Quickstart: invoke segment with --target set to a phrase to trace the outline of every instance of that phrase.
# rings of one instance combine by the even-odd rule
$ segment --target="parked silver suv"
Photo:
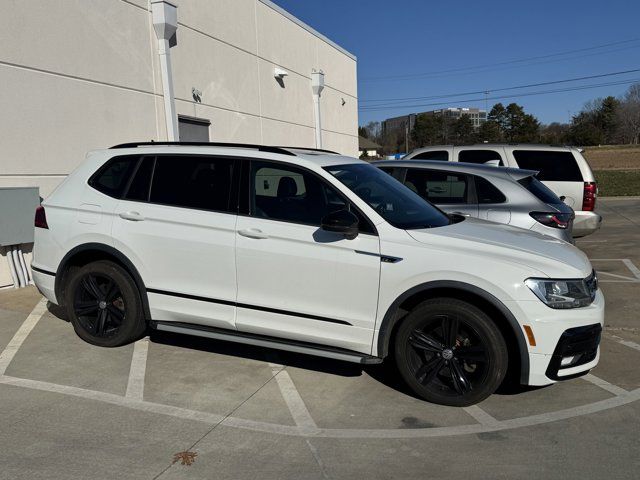
[[[434,160],[498,165],[539,171],[537,178],[548,187],[576,212],[572,235],[577,238],[591,234],[600,228],[601,216],[594,211],[597,194],[597,185],[592,170],[578,148],[570,147],[558,147],[547,145],[515,144],[478,144],[462,146],[433,146],[417,149],[405,156],[402,160]]]
[[[436,205],[446,212],[479,218],[535,231],[573,243],[572,232],[574,213],[572,209],[564,203],[548,188],[535,178],[536,171],[456,162],[428,161],[419,160],[397,161],[389,161],[373,162],[378,167],[392,175],[426,200]]]

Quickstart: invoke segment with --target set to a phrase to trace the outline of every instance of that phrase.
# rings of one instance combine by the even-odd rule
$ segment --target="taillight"
[[[546,226],[554,228],[565,229],[569,228],[571,221],[573,217],[573,214],[569,213],[536,212],[531,212],[530,215],[533,218],[538,222]]]
[[[583,198],[582,209],[584,211],[592,211],[595,209],[595,205],[597,196],[597,184],[594,182],[584,182]]]
[[[34,224],[36,228],[40,228],[47,229],[49,228],[47,223],[45,210],[43,206],[39,206],[36,208]]]

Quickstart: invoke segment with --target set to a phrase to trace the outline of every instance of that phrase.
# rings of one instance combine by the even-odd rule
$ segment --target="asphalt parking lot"
[[[608,302],[600,365],[587,376],[543,388],[499,392],[477,406],[461,409],[431,405],[406,394],[402,385],[382,366],[362,368],[345,363],[157,332],[133,345],[112,349],[96,348],[81,341],[56,309],[50,310],[34,288],[0,291],[0,478],[141,478],[342,479],[363,478],[447,478],[459,475],[467,479],[562,478],[638,479],[640,451],[640,199],[600,199],[599,209],[605,220],[601,231],[576,243],[592,259]]]

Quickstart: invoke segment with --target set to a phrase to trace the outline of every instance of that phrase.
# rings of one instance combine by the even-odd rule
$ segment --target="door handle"
[[[238,230],[237,233],[242,236],[255,239],[266,239],[270,236],[264,233],[260,230],[255,228],[248,228],[250,229],[246,229]]]
[[[126,220],[133,221],[143,221],[144,217],[138,212],[132,211],[126,211],[128,212],[123,212],[119,214],[119,217]]]
[[[454,211],[450,213],[452,214],[459,215],[466,217],[470,217],[470,215],[471,214],[458,211]]]

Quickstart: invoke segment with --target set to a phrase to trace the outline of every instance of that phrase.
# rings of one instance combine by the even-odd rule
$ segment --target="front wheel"
[[[484,312],[469,303],[450,298],[439,298],[425,301],[413,309],[402,322],[395,338],[395,357],[398,370],[405,381],[418,396],[433,403],[454,406],[468,406],[482,401],[494,392],[503,380],[507,369],[508,359],[506,344],[498,328]]]
[[[78,336],[89,343],[100,346],[109,347],[119,346],[138,339],[146,328],[140,297],[135,283],[127,272],[117,264],[107,261],[95,261],[71,272],[65,291],[65,300],[68,316]]]

